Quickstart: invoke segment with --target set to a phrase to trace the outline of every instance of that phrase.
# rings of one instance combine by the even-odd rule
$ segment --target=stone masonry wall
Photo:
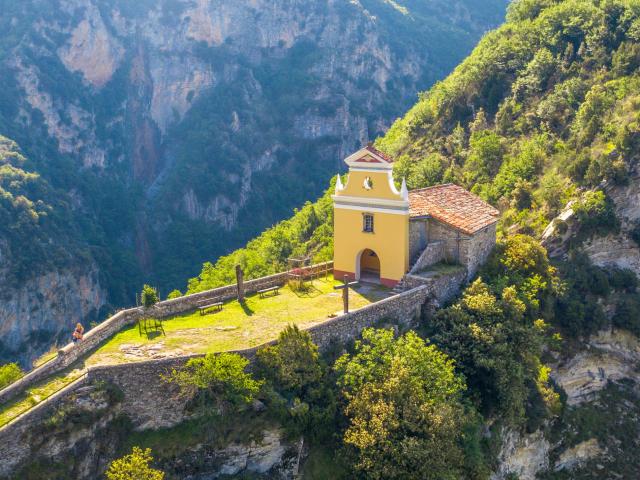
[[[48,376],[65,368],[95,348],[101,343],[126,326],[134,323],[145,313],[142,306],[130,309],[122,310],[87,332],[82,341],[76,344],[71,343],[60,349],[57,357],[30,372],[19,380],[0,391],[0,404],[6,402],[23,391],[30,386]],[[236,297],[238,287],[234,284],[198,293],[160,302],[151,310],[150,314],[159,318],[163,318],[185,312],[210,303],[229,300]],[[287,279],[287,271],[277,274],[244,282],[245,293],[250,294],[262,289],[284,284]],[[304,268],[304,272],[308,277],[332,268],[332,261]]]
[[[445,260],[452,263],[457,262],[463,264],[463,262],[466,257],[466,244],[469,240],[469,236],[465,235],[458,231],[433,219],[430,219],[429,237],[429,241],[442,241],[444,244],[444,250]]]
[[[445,252],[445,246],[443,241],[433,241],[428,244],[409,273],[414,273],[419,272],[435,264],[445,260],[446,257]]]
[[[467,280],[467,272],[465,268],[460,266],[458,270],[450,273],[441,274],[437,274],[430,276],[426,276],[407,274],[405,278],[405,287],[412,289],[425,285],[428,290],[430,299],[430,303],[429,307],[433,310],[441,306],[454,298],[465,284]]]
[[[471,279],[475,274],[480,266],[485,262],[496,242],[496,224],[491,225],[471,236],[463,234],[437,221],[430,219],[429,234],[429,241],[433,241],[440,240],[444,242],[444,252],[445,260],[451,262],[456,262],[467,267],[467,280]]]
[[[420,254],[427,244],[429,239],[429,220],[425,218],[426,219],[411,219],[409,223],[409,246],[410,250],[409,254],[411,260],[415,259]]]
[[[496,224],[493,224],[478,232],[467,242],[465,252],[466,258],[464,262],[467,266],[468,273],[467,280],[470,280],[476,273],[480,266],[484,264],[496,244]]]

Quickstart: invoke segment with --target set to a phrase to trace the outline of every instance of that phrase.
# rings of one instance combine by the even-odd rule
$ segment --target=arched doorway
[[[370,283],[380,283],[380,260],[376,252],[370,249],[365,249],[360,254],[357,263],[358,280]]]

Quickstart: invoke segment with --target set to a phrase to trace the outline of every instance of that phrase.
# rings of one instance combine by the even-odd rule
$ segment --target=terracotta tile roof
[[[374,146],[370,144],[365,147],[365,149],[374,154],[378,156],[384,160],[389,163],[393,163],[394,159],[383,152],[382,152],[374,147]]]
[[[410,217],[429,216],[466,234],[473,234],[487,226],[497,222],[499,213],[496,209],[478,197],[459,186],[452,184],[446,184],[415,190],[409,191]]]

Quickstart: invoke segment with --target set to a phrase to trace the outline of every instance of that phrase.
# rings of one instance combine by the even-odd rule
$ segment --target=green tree
[[[268,379],[278,388],[301,394],[307,388],[316,384],[320,381],[322,373],[317,346],[313,343],[309,333],[301,330],[295,325],[289,325],[280,333],[276,345],[260,348],[257,353],[257,372],[264,378]]]
[[[249,361],[238,354],[226,353],[219,354],[208,354],[204,357],[190,359],[182,369],[174,369],[165,379],[169,382],[177,384],[180,388],[183,394],[191,397],[200,396],[200,406],[204,408],[207,402],[211,402],[221,409],[230,408],[238,408],[252,401],[262,384],[245,371]]]
[[[454,359],[467,380],[470,390],[479,394],[483,413],[487,415],[499,415],[509,421],[517,424],[525,421],[525,409],[531,386],[539,376],[539,361],[546,325],[542,320],[534,321],[525,316],[526,306],[518,297],[515,286],[504,288],[500,297],[496,297],[485,284],[479,279],[466,289],[460,302],[437,313],[430,325],[431,338],[440,348]]]
[[[486,182],[498,172],[502,161],[505,150],[501,137],[494,132],[489,130],[482,130],[472,133],[470,140],[470,153],[465,163],[464,167],[465,181],[472,185],[475,182]]]
[[[22,377],[24,373],[19,366],[15,363],[9,363],[4,365],[0,366],[0,390],[4,388],[13,383]]]
[[[146,284],[143,287],[140,297],[142,305],[146,308],[149,308],[155,305],[159,300],[159,296],[156,289]]]
[[[462,477],[463,456],[459,444],[462,428],[463,410],[460,401],[460,396],[465,387],[462,379],[454,373],[454,363],[433,345],[428,345],[412,331],[396,339],[392,330],[364,329],[361,341],[356,342],[354,354],[344,354],[336,363],[335,368],[339,375],[338,382],[346,403],[344,411],[349,421],[343,440],[351,450],[354,468],[368,478],[375,479],[421,478],[426,479],[457,479]]]
[[[108,480],[164,480],[164,473],[160,470],[151,468],[149,464],[154,460],[150,449],[142,450],[140,447],[134,446],[131,453],[113,461],[106,472],[106,476]]]
[[[327,374],[327,367],[321,360],[317,347],[312,341],[310,334],[294,325],[289,325],[281,332],[276,344],[259,349],[256,356],[256,375],[266,380],[267,384],[273,391],[270,397],[271,407],[280,414],[280,419],[293,435],[303,434],[309,438],[323,441],[331,438],[334,433],[336,406],[333,381]]]
[[[182,292],[180,290],[176,289],[174,289],[168,294],[167,299],[173,299],[178,298],[182,296]]]

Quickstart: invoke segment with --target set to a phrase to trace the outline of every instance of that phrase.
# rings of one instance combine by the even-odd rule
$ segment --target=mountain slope
[[[62,335],[66,342],[69,325],[79,321],[87,322],[97,319],[106,299],[106,294],[99,281],[97,267],[87,246],[77,242],[79,225],[74,221],[72,199],[63,192],[55,189],[39,175],[29,169],[33,166],[23,155],[15,142],[0,135],[0,238],[0,303],[0,361],[10,359],[27,359],[48,348]]]
[[[69,192],[61,201],[74,204],[70,215],[78,228],[67,232],[71,242],[90,254],[112,307],[132,304],[143,280],[159,286],[163,294],[195,273],[194,266],[232,250],[271,224],[285,217],[293,207],[319,195],[347,152],[381,132],[414,101],[415,93],[445,75],[470,49],[483,32],[500,22],[508,0],[412,1],[254,1],[172,0],[135,2],[95,0],[0,0],[0,66],[0,133],[16,141],[30,160],[31,168],[56,191]],[[13,268],[24,268],[17,257]],[[18,321],[32,322],[28,315]]]

